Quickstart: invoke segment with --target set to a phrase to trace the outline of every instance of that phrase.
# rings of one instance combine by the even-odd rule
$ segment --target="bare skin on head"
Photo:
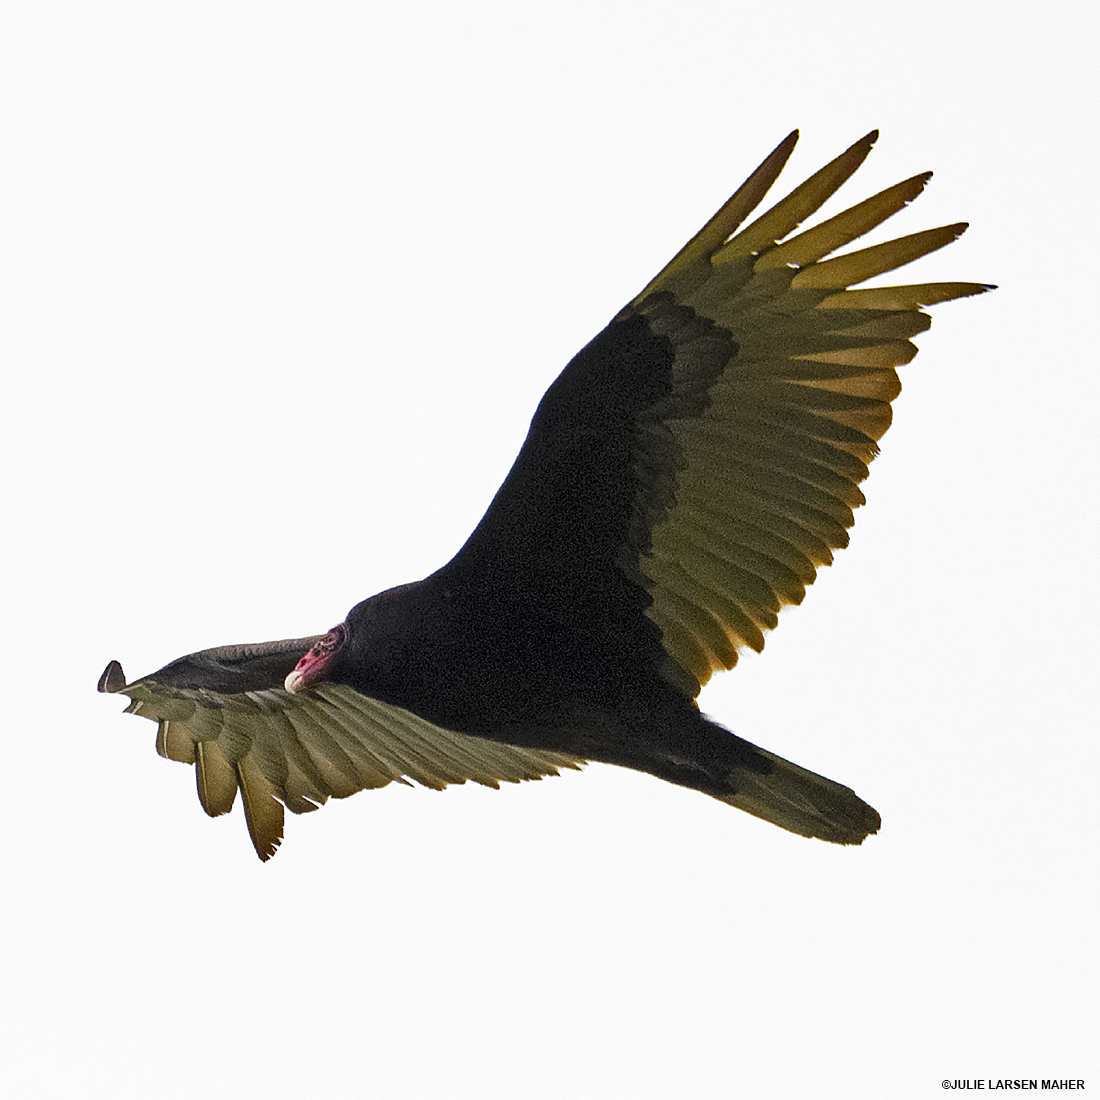
[[[294,693],[323,681],[327,678],[327,671],[333,659],[346,640],[347,630],[344,624],[340,624],[331,630],[300,659],[294,669],[286,678],[284,686],[289,693]]]

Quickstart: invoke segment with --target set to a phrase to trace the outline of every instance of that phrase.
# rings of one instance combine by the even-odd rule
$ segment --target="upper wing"
[[[195,765],[199,799],[210,816],[228,813],[240,788],[250,835],[261,860],[272,857],[283,836],[284,805],[297,814],[313,810],[328,799],[411,779],[433,790],[470,780],[489,786],[558,774],[558,768],[575,768],[584,762],[559,754],[513,747],[444,730],[402,709],[371,699],[343,686],[325,685],[314,692],[290,695],[282,686],[286,676],[319,637],[206,650],[181,658],[153,674],[127,685],[119,662],[111,661],[101,678],[99,691],[123,693],[132,699],[127,711],[158,722],[157,751],[164,757]]]
[[[507,582],[549,611],[581,617],[593,607],[639,605],[659,632],[662,673],[694,695],[715,669],[732,667],[742,646],[760,650],[782,604],[798,603],[833,551],[846,545],[863,478],[891,419],[890,403],[900,390],[896,368],[917,354],[910,338],[931,325],[922,307],[990,289],[974,283],[930,283],[857,290],[848,287],[912,261],[956,239],[966,227],[962,222],[824,259],[893,215],[920,193],[932,173],[914,176],[803,232],[789,235],[830,197],[865,159],[878,133],[866,136],[745,228],[739,228],[777,177],[796,143],[796,131],[777,148],[728,202],[600,336],[572,361],[541,402],[521,454],[485,517],[449,569],[485,574],[496,588]]]

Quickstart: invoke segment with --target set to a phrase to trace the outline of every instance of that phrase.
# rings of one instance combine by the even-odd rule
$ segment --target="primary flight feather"
[[[800,602],[820,567],[847,543],[860,490],[901,386],[895,369],[917,354],[910,339],[931,324],[921,307],[982,292],[986,284],[947,282],[850,289],[952,242],[967,227],[961,222],[833,256],[916,198],[932,174],[914,176],[805,231],[795,232],[859,167],[878,135],[870,133],[755,220],[748,221],[795,148],[797,132],[787,137],[711,220],[564,370],[539,403],[523,448],[481,522],[451,561],[429,577],[366,599],[329,633],[307,638],[203,650],[128,685],[118,662],[108,664],[98,689],[130,696],[128,711],[157,721],[160,755],[194,765],[201,804],[210,816],[228,812],[240,790],[250,835],[261,860],[273,855],[283,836],[284,806],[297,814],[364,789],[411,780],[435,789],[470,780],[496,787],[597,760],[629,767],[696,789],[803,836],[856,845],[879,828],[880,816],[851,790],[743,740],[701,714],[694,699],[715,670],[732,667],[742,646],[760,651],[782,605]]]

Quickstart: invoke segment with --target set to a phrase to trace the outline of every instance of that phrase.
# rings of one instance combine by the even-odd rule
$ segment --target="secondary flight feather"
[[[694,699],[715,670],[732,668],[744,646],[759,651],[783,604],[799,604],[819,569],[846,543],[863,482],[901,386],[896,369],[917,354],[911,339],[931,325],[924,307],[982,292],[986,284],[945,282],[851,289],[944,246],[965,231],[962,222],[833,255],[902,209],[920,193],[932,173],[916,175],[804,231],[796,232],[860,166],[878,135],[872,132],[750,222],[793,151],[798,132],[789,135],[706,225],[565,369],[543,397],[513,468],[465,545],[435,574],[364,600],[333,630],[312,637],[203,650],[129,684],[115,660],[104,671],[98,690],[129,696],[128,711],[155,721],[159,754],[194,766],[201,805],[212,817],[230,811],[239,791],[251,837],[260,859],[271,858],[283,838],[284,807],[298,814],[364,789],[410,780],[434,789],[470,780],[491,786],[548,776],[593,760],[629,767],[705,793],[799,835],[855,845],[879,829],[880,816],[851,790],[744,740],[702,715]]]

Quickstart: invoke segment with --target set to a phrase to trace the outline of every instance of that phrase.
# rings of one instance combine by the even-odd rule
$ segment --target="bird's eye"
[[[328,633],[314,645],[312,652],[316,655],[319,656],[334,650],[340,646],[344,637],[344,632],[340,627],[336,627]]]

